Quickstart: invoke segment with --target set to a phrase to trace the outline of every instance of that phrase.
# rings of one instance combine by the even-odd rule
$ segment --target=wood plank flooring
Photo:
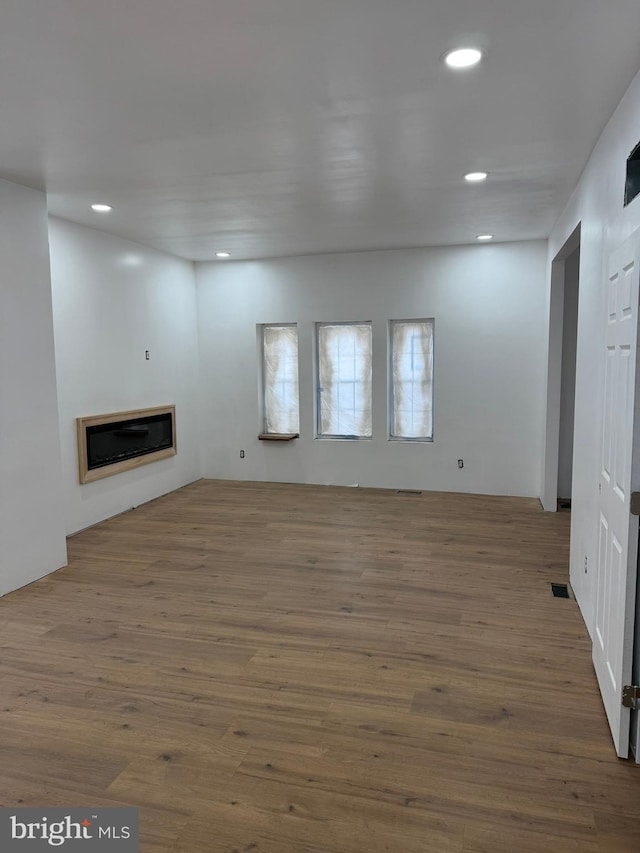
[[[69,541],[70,567],[0,600],[0,803],[4,805],[132,805],[140,808],[142,853],[557,853],[623,853],[640,850],[640,771],[615,757],[590,660],[590,644],[575,602],[551,597],[550,582],[567,582],[569,515],[543,513],[535,500],[429,493],[411,497],[381,490],[202,481],[80,534]]]

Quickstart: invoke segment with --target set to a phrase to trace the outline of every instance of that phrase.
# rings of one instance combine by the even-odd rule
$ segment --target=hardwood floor
[[[575,602],[551,597],[550,581],[567,582],[569,514],[544,514],[534,500],[427,493],[415,497],[377,490],[202,481],[71,538],[69,568],[0,600],[0,802],[4,805],[132,805],[140,807],[142,853],[609,853],[640,850],[640,768],[615,757],[590,660],[590,644]]]

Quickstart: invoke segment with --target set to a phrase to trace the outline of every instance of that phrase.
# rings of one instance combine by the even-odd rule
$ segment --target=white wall
[[[59,219],[50,218],[50,238],[53,303],[66,525],[69,534],[198,479],[199,475],[198,428],[198,366],[195,279],[193,264],[104,233]],[[177,456],[89,484],[79,485],[75,423],[78,417],[176,403]],[[147,348],[150,352],[150,361],[144,360]]]
[[[575,387],[577,340],[577,325],[579,278],[579,250],[575,250],[564,262],[564,299],[562,345],[561,382],[558,482],[557,492],[558,497],[571,498],[572,492],[573,436],[574,429]]]
[[[580,280],[576,382],[573,483],[572,492],[572,539],[570,565],[571,582],[589,630],[593,631],[595,595],[595,576],[598,518],[597,503],[600,456],[602,389],[603,382],[601,353],[604,343],[605,283],[608,259],[612,251],[640,225],[640,197],[623,209],[626,158],[640,138],[640,73],[634,80],[604,131],[565,210],[554,227],[549,242],[547,281],[551,279],[552,262],[577,225],[581,222]],[[587,557],[587,573],[583,567]]]
[[[539,494],[541,459],[540,413],[543,403],[545,328],[545,242],[343,254],[251,262],[222,262],[197,264],[202,390],[202,438],[204,475],[208,477],[422,489],[535,496]],[[313,322],[372,320],[374,337],[373,441],[313,440]],[[435,394],[433,443],[387,442],[387,319],[431,317],[435,317]],[[260,430],[256,323],[295,322],[299,324],[301,393],[301,438],[289,444],[257,441]],[[464,469],[458,470],[457,458],[464,458]],[[247,451],[245,460],[239,458],[240,449]]]
[[[0,596],[61,567],[66,561],[66,547],[60,495],[61,477],[47,231],[46,202],[42,193],[0,180],[0,255],[2,266],[0,281]]]

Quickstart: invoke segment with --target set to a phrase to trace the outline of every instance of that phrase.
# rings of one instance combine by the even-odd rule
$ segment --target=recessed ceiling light
[[[110,212],[114,208],[110,205],[101,203],[91,204],[91,208],[94,212],[101,213],[106,213]]]
[[[224,259],[225,258],[229,258],[231,253],[222,251],[220,252],[216,252],[215,255],[218,258]]]
[[[480,172],[470,172],[464,176],[466,181],[471,183],[482,182],[486,180],[488,176],[487,172],[478,171]]]
[[[134,253],[129,253],[122,256],[121,261],[122,265],[129,267],[139,267],[143,265],[144,261],[143,257],[141,255]]]
[[[444,59],[445,63],[451,68],[458,69],[462,69],[471,67],[477,64],[482,59],[483,55],[479,49],[475,48],[460,48],[449,51],[445,54]]]
[[[487,241],[492,240],[494,235],[490,234],[481,234],[483,235],[478,235],[476,239],[480,241]]]

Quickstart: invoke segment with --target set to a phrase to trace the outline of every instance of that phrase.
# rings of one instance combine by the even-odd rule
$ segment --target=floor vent
[[[396,494],[406,496],[417,496],[422,495],[422,491],[414,490],[396,490]]]
[[[565,584],[552,583],[551,585],[553,594],[554,597],[565,598],[570,598],[568,590],[568,586]]]

